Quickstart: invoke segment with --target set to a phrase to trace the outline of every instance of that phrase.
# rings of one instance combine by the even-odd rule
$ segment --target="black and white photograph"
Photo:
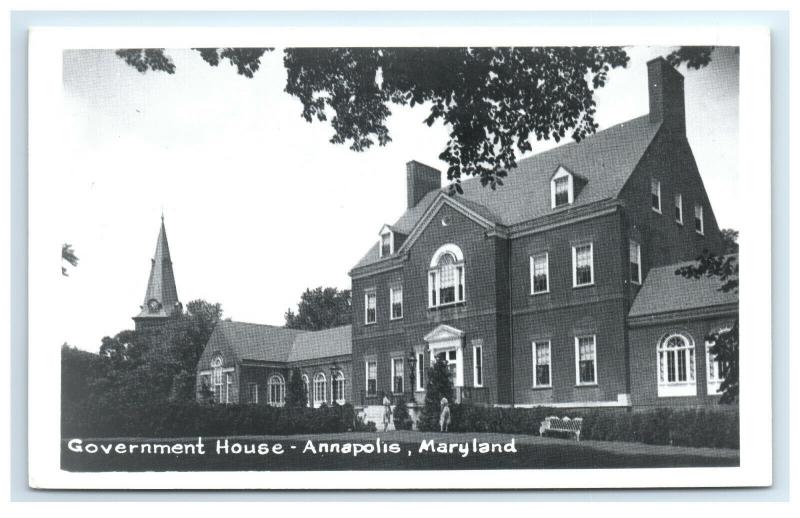
[[[655,487],[769,484],[769,427],[757,427],[769,372],[769,340],[749,342],[769,318],[769,291],[750,290],[759,231],[749,213],[770,207],[751,186],[753,156],[770,147],[768,134],[746,149],[740,143],[754,130],[742,112],[762,105],[749,85],[748,38],[632,37],[573,38],[575,44],[520,38],[434,40],[330,37],[303,43],[253,31],[251,39],[197,38],[118,38],[51,39],[42,31],[42,69],[60,82],[46,91],[51,120],[31,114],[31,244],[47,251],[48,277],[31,283],[31,416],[44,426],[31,429],[31,484],[37,487],[116,488]],[[53,468],[36,477],[39,455]],[[740,247],[746,274],[740,301]],[[740,361],[740,317],[745,347]],[[37,356],[51,358],[39,370]]]

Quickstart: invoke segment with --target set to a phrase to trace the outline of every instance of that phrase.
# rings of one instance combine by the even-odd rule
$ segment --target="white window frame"
[[[678,217],[676,217],[676,222],[681,225],[685,224],[684,223],[683,211],[682,194],[678,193],[675,196],[675,207],[678,213]]]
[[[317,372],[314,376],[312,381],[313,395],[313,404],[314,408],[318,408],[323,403],[327,403],[327,378],[323,372]],[[318,399],[317,389],[320,384],[322,388],[321,393],[323,398]]]
[[[572,266],[573,288],[577,288],[591,286],[595,284],[593,248],[593,242],[587,242],[572,246]],[[577,259],[577,249],[582,248],[587,246],[589,247],[590,281],[582,284],[578,284]]]
[[[473,345],[473,386],[479,388],[484,386],[484,382],[485,372],[483,358],[483,344],[479,345]],[[478,374],[478,363],[480,363],[480,380]]]
[[[341,405],[345,404],[346,400],[345,392],[346,384],[346,378],[341,370],[337,370],[332,374],[331,385],[331,401]],[[334,397],[337,395],[337,391],[338,391],[339,398]],[[336,386],[340,384],[340,386],[337,390]]]
[[[231,387],[233,383],[232,376],[230,372],[226,372],[228,373],[225,373],[225,403],[228,404],[230,403],[230,397]]]
[[[695,232],[700,235],[704,235],[704,228],[705,230],[704,221],[704,208],[702,204],[695,204],[694,209],[694,224]],[[697,225],[698,219],[700,224],[700,230],[697,229]]]
[[[561,166],[551,179],[551,209],[572,205],[574,201],[574,178],[572,174],[562,167]],[[565,177],[567,178],[567,190],[568,200],[566,204],[556,206],[556,181]]]
[[[304,373],[301,378],[305,386],[307,403],[306,404],[307,407],[311,407],[312,403],[311,385],[309,377]]]
[[[424,392],[425,388],[424,383],[425,366],[424,355],[424,351],[418,351],[414,354],[416,354],[417,361],[416,370],[417,368],[416,377],[416,392]]]
[[[250,394],[249,393],[251,403],[258,404],[259,400],[258,387],[258,383],[254,383],[250,382],[252,383],[248,383],[248,387]]]
[[[405,393],[405,359],[401,356],[395,356],[391,358],[391,390],[392,394],[396,395],[400,395]],[[400,381],[401,389],[399,392],[395,390],[395,383],[396,371],[395,366],[397,361],[399,361],[401,365],[402,372],[400,376]]]
[[[373,359],[365,360],[365,394],[368,396],[376,396],[378,393],[378,375],[377,360]],[[375,392],[369,392],[370,370],[370,364],[375,364],[375,378],[371,378],[375,380]]]
[[[710,348],[712,348],[716,343],[706,340],[705,343],[705,359],[706,363],[705,367],[706,373],[706,393],[710,396],[718,396],[722,395],[719,391],[723,380],[720,375],[721,369],[721,362],[718,361],[711,358]],[[716,373],[712,381],[711,368],[712,363],[715,364],[715,371]],[[717,333],[730,331],[731,327],[727,327],[718,330]]]
[[[390,288],[389,293],[390,291],[390,320],[398,320],[403,319],[404,314],[403,301],[403,290],[402,286],[395,286]],[[398,290],[400,294],[399,300],[400,310],[400,315],[395,317],[394,313],[394,309],[396,293]]]
[[[274,374],[269,377],[267,385],[267,400],[270,406],[284,406],[285,402],[286,388],[285,380],[281,374]],[[278,398],[276,401],[273,397],[273,387],[278,386]]]
[[[598,356],[596,334],[589,335],[574,336],[575,366],[575,374],[576,386],[594,386],[598,385],[597,365],[598,361]],[[580,377],[580,339],[585,338],[590,338],[591,336],[593,343],[593,382],[581,382]]]
[[[545,294],[550,292],[549,271],[549,252],[544,252],[530,256],[530,294],[532,295]],[[535,266],[536,260],[543,257],[544,257],[544,261],[546,281],[547,285],[545,290],[537,291],[535,288]]]
[[[663,205],[662,200],[661,186],[661,182],[655,178],[651,178],[650,203],[652,210],[658,214],[662,214],[662,209]],[[658,208],[654,207],[652,203],[653,196],[657,196],[658,202]],[[655,186],[657,192],[653,192]]]
[[[428,280],[428,305],[429,309],[451,306],[464,303],[466,299],[465,264],[463,253],[457,245],[451,244],[446,244],[441,247],[435,252],[429,265]],[[445,303],[441,303],[441,278],[439,262],[445,254],[451,255],[455,259],[454,266],[456,270],[456,284],[454,288],[454,301]]]
[[[630,257],[632,249],[635,246],[636,253],[637,277],[638,280],[634,280],[632,274],[630,279],[632,283],[637,285],[641,285],[643,281],[642,278],[641,250],[641,246],[639,242],[633,239],[629,239],[629,268],[631,265]]]
[[[696,348],[694,340],[688,333],[680,332],[672,332],[663,337],[657,344],[656,375],[658,397],[688,397],[697,395],[697,377]],[[686,372],[687,378],[684,382],[679,380],[673,381],[666,380],[668,366],[664,365],[665,378],[662,382],[661,376],[662,366],[662,353],[665,362],[669,361],[667,353],[670,349],[665,346],[671,339],[676,337],[682,339],[686,345],[677,350],[677,354],[686,354]],[[674,356],[677,370],[677,356]]]
[[[364,290],[364,301],[365,305],[364,310],[364,321],[365,325],[371,325],[377,323],[377,293],[376,289],[373,288]],[[374,299],[375,303],[374,314],[374,320],[370,321],[369,318],[369,300],[371,295]]]
[[[532,388],[552,388],[553,377],[552,360],[552,345],[550,340],[540,340],[532,342],[532,349],[533,379]],[[549,365],[548,363],[549,371],[549,383],[543,384],[538,383],[537,376],[538,362],[537,347],[546,345],[548,349]]]
[[[389,255],[394,255],[394,232],[390,230],[386,230],[386,226],[379,235],[378,250],[379,248],[379,257],[383,258],[388,256],[383,252],[383,240],[384,236],[389,235]]]

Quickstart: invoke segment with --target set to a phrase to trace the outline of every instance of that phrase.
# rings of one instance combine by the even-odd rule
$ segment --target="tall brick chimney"
[[[406,163],[407,173],[407,205],[409,209],[417,205],[428,192],[435,190],[441,189],[441,172],[434,168],[413,160]]]
[[[648,62],[649,113],[651,122],[663,122],[666,128],[675,131],[685,133],[685,113],[683,76],[662,57],[658,57]]]

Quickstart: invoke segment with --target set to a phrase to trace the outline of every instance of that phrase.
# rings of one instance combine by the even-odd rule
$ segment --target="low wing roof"
[[[628,316],[633,317],[646,316],[678,311],[691,310],[738,303],[738,294],[731,291],[727,293],[720,291],[721,283],[718,278],[702,277],[698,279],[688,279],[674,273],[680,267],[696,263],[694,260],[651,269],[634,301]]]
[[[289,359],[290,362],[294,362],[319,358],[347,355],[351,354],[352,349],[351,332],[352,327],[349,325],[319,331],[302,333],[296,337]]]
[[[570,142],[519,161],[517,166],[503,181],[504,185],[495,190],[481,185],[477,177],[462,182],[463,195],[456,195],[452,198],[471,210],[496,223],[508,226],[526,222],[552,213],[550,193],[550,179],[558,167],[562,166],[577,176],[585,180],[585,184],[576,198],[573,206],[579,206],[616,197],[634,170],[659,128],[661,123],[651,123],[648,114],[605,129],[579,142]],[[416,206],[406,211],[392,227],[409,235],[442,190],[434,190],[425,195]],[[380,259],[376,244],[362,258],[354,268],[370,265]]]

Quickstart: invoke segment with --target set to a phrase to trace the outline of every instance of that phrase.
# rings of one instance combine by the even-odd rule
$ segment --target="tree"
[[[64,243],[62,246],[62,261],[67,263],[73,267],[76,267],[79,261],[79,258],[75,254],[74,250],[70,244]],[[67,269],[66,267],[62,265],[62,276],[68,276]]]
[[[293,368],[290,375],[286,391],[285,404],[288,407],[300,408],[308,406],[308,396],[306,386],[302,378],[302,374],[299,368]]]
[[[712,332],[705,337],[706,341],[714,344],[709,350],[714,360],[720,362],[720,374],[722,378],[720,403],[738,403],[739,391],[739,326],[737,317],[731,328]],[[720,284],[719,290],[726,293],[733,292],[738,294],[739,280],[739,270],[738,257],[734,255],[725,256],[704,252],[698,259],[696,264],[685,266],[677,269],[676,274],[691,279],[699,279],[703,277],[719,279]]]
[[[345,289],[340,291],[336,288],[326,287],[327,288],[318,287],[313,290],[309,289],[305,290],[297,307],[297,314],[289,308],[285,314],[285,325],[289,328],[315,331],[350,324],[352,320],[351,295],[350,290]]]
[[[283,50],[283,60],[287,73],[286,92],[300,100],[302,107],[301,116],[307,121],[329,122],[334,132],[329,142],[348,145],[353,151],[365,151],[376,143],[382,147],[392,141],[387,124],[392,105],[413,107],[422,103],[430,108],[424,124],[443,123],[450,131],[448,140],[439,158],[448,164],[447,176],[453,191],[461,193],[461,177],[478,176],[483,185],[495,188],[516,164],[517,154],[532,150],[531,140],[559,140],[569,136],[578,142],[596,131],[594,92],[606,84],[609,70],[627,65],[629,59],[624,47],[426,47],[388,48],[364,47],[360,48],[288,48]],[[209,65],[217,66],[225,59],[244,77],[253,77],[269,48],[194,48]],[[175,64],[163,49],[120,49],[115,53],[140,72],[155,71],[175,73]],[[678,47],[666,57],[674,67],[684,63],[695,70],[711,62],[714,47]]]
[[[441,410],[441,399],[445,398],[452,404],[454,400],[454,389],[447,361],[443,357],[439,356],[432,367],[428,371],[424,406],[422,410],[418,424],[419,430],[438,430],[438,422]]]
[[[407,405],[404,399],[401,397],[396,401],[393,413],[393,422],[396,430],[411,430],[413,426],[413,422],[410,415]]]
[[[185,312],[181,317],[181,321],[177,327],[177,331],[172,339],[172,347],[175,358],[183,370],[194,374],[197,363],[217,324],[222,319],[223,311],[220,303],[211,303],[201,299],[197,299],[187,303]]]
[[[739,232],[736,230],[727,228],[729,229],[722,229],[721,232],[723,244],[723,254],[731,254],[738,253],[739,246],[738,245],[738,240]]]

